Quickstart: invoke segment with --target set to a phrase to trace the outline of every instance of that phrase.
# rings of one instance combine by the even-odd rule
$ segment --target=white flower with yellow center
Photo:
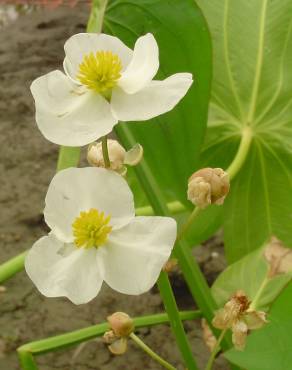
[[[104,280],[113,289],[122,293],[136,295],[148,291],[155,283],[163,266],[169,257],[176,238],[176,223],[172,218],[164,217],[135,217],[135,211],[132,193],[126,181],[115,172],[101,168],[71,168],[60,172],[54,177],[50,185],[46,196],[44,214],[45,220],[51,230],[48,236],[44,236],[35,243],[26,257],[25,266],[27,273],[42,294],[49,297],[66,296],[75,304],[87,303],[97,295]]]
[[[57,144],[72,146],[80,146],[88,144],[109,133],[118,121],[136,121],[147,120],[171,110],[184,96],[192,84],[192,75],[188,73],[177,73],[162,81],[152,81],[159,68],[159,59],[158,46],[152,34],[147,34],[139,38],[136,43],[133,51],[126,46],[122,41],[115,37],[104,34],[82,33],[72,36],[65,44],[65,55],[64,66],[65,74],[58,70],[53,71],[34,80],[31,86],[36,108],[36,121],[40,130],[47,139]]]

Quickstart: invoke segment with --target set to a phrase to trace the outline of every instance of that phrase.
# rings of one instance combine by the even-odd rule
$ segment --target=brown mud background
[[[55,172],[58,150],[57,146],[45,140],[38,130],[34,120],[34,106],[29,87],[33,79],[54,69],[61,68],[64,55],[63,46],[66,39],[73,34],[84,31],[89,10],[88,4],[71,9],[63,6],[53,10],[39,9],[27,15],[23,15],[0,30],[0,185],[0,264],[30,247],[35,240],[47,232],[42,216],[45,194],[49,183]],[[146,294],[137,297],[118,294],[104,284],[101,294],[89,304],[77,306],[65,299],[47,299],[38,292],[23,271],[5,283],[6,292],[0,293],[0,370],[9,370],[20,369],[15,350],[21,344],[89,326],[104,321],[108,314],[117,311],[124,311],[132,316],[163,312],[163,306],[156,288]],[[82,346],[60,351],[36,358],[41,370],[93,370],[97,369],[110,370],[160,370],[159,366],[132,344],[125,355],[118,357],[112,356],[100,340],[93,340]],[[180,356],[168,325],[161,325],[150,329],[143,329],[136,331],[153,349],[179,369],[183,369]],[[225,265],[220,238],[215,238],[204,246],[195,249],[195,253],[210,284]],[[209,353],[203,341],[200,321],[184,323],[200,368],[205,366]],[[180,309],[195,309],[180,273],[176,271],[170,276]],[[228,369],[224,359],[218,358],[215,370]]]

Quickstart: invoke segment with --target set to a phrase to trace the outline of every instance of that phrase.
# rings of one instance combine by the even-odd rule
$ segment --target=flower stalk
[[[136,335],[133,333],[131,333],[130,336],[131,339],[145,352],[155,361],[165,368],[165,369],[172,370],[176,370],[176,368],[174,367],[169,363],[161,357],[156,353],[148,346]]]
[[[220,346],[223,339],[226,333],[227,329],[223,329],[221,333],[211,354],[207,363],[205,370],[212,370],[213,365],[217,354],[220,350]]]
[[[101,336],[109,329],[109,324],[105,322],[100,324],[68,333],[33,342],[20,346],[17,351],[23,370],[39,370],[35,362],[34,357],[50,352],[63,349]],[[136,328],[147,327],[168,323],[170,319],[166,313],[161,313],[159,314],[150,315],[134,318],[133,321]],[[179,313],[181,320],[194,320],[201,317],[201,312],[197,310],[198,311],[183,311]]]
[[[249,151],[253,136],[252,131],[252,129],[248,126],[247,126],[243,128],[241,140],[238,150],[232,162],[226,171],[229,175],[230,180],[231,180],[235,177],[242,167],[245,161]]]
[[[110,161],[108,149],[107,142],[107,136],[104,136],[102,139],[102,150],[103,156],[105,167],[106,168],[110,168]]]

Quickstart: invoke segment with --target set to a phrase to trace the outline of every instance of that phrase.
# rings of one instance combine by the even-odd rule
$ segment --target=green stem
[[[109,0],[93,0],[92,3],[92,7],[89,19],[87,25],[87,32],[94,32],[99,33],[102,31],[103,21],[104,16],[106,9],[108,1]]]
[[[27,251],[26,251],[0,265],[0,283],[1,283],[15,275],[17,273],[23,270],[24,266],[24,261],[27,254]]]
[[[219,335],[219,331],[213,328],[212,321],[215,311],[218,308],[203,274],[202,273],[198,264],[194,258],[191,249],[185,241],[182,240],[177,242],[176,246],[174,249],[174,255],[178,260],[180,266],[184,276],[193,298],[196,302],[199,308],[208,322],[212,330],[217,338]],[[139,165],[135,167],[135,171],[138,178],[153,209],[156,215],[169,216],[169,211],[166,203],[164,200],[164,196],[152,174],[152,173],[145,160],[142,160]],[[135,144],[135,140],[132,134],[126,125],[117,125],[115,129],[124,146],[130,148]],[[222,344],[224,349],[227,349],[231,347],[231,341],[228,337]]]
[[[190,369],[198,369],[196,364],[182,324],[180,321],[176,304],[166,272],[162,272],[157,282],[164,305],[169,316],[172,329],[176,339],[177,344],[179,348],[187,367]],[[166,205],[162,200],[164,197],[151,172],[145,161],[143,159],[137,167],[134,167],[139,180],[156,215],[168,215],[169,213]],[[121,140],[126,147],[130,148],[135,144],[135,140],[126,126],[122,126],[115,128]]]
[[[245,126],[247,127],[244,127],[242,132],[242,136],[239,148],[232,162],[226,171],[228,172],[231,181],[234,177],[235,177],[241,168],[245,161],[252,141],[253,136],[251,128],[249,126]]]
[[[169,317],[171,327],[176,339],[176,341],[187,367],[194,370],[198,369],[194,358],[191,351],[191,348],[186,335],[184,329],[179,313],[175,298],[166,272],[162,271],[157,282],[160,294],[164,304],[165,309]]]
[[[148,346],[137,336],[133,333],[131,333],[130,336],[131,339],[145,352],[154,360],[164,367],[165,369],[172,370],[176,370],[175,367],[174,367],[156,353]]]
[[[80,157],[80,148],[78,147],[69,147],[63,146],[59,148],[59,153],[57,165],[57,172],[65,169],[71,167],[75,167],[78,165]]]
[[[110,328],[107,322],[64,334],[41,340],[28,343],[18,348],[17,350],[21,364],[24,370],[38,370],[32,356],[38,356],[46,353],[76,345],[80,343],[103,335]],[[165,312],[160,314],[156,314],[139,317],[133,319],[135,328],[146,327],[167,323],[169,322],[169,317]],[[200,311],[183,311],[179,313],[181,320],[194,320],[202,316]]]
[[[167,206],[171,214],[178,214],[186,211],[186,209],[184,205],[180,202],[178,201],[168,202]],[[146,206],[142,207],[136,208],[136,215],[139,216],[143,215],[144,216],[149,216],[154,215],[154,212],[152,207],[150,206]]]
[[[103,136],[105,137],[102,137],[102,150],[103,156],[105,167],[106,168],[110,168],[110,162],[108,149],[107,142],[107,136]]]
[[[18,352],[19,360],[21,365],[24,370],[39,370],[35,361],[32,353],[25,351],[19,350]]]
[[[227,330],[228,329],[224,329],[221,333],[212,352],[210,356],[207,364],[205,370],[210,370],[212,369],[215,358],[220,349],[220,345],[222,341]]]
[[[189,228],[193,223],[194,221],[200,213],[201,209],[198,207],[196,207],[192,212],[183,226],[182,226],[180,231],[177,237],[177,241],[180,241],[184,236]]]
[[[267,276],[266,276],[263,281],[254,298],[251,303],[249,307],[250,310],[256,310],[258,302],[261,297],[262,294],[270,280],[271,279]]]

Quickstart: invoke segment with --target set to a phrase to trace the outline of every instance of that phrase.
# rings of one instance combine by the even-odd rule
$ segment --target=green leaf
[[[221,273],[215,282],[212,287],[212,293],[219,307],[222,307],[237,290],[243,290],[247,295],[253,308],[259,310],[266,310],[281,292],[286,285],[291,281],[292,275],[292,266],[290,272],[279,274],[273,277],[269,276],[270,266],[263,254],[266,246],[263,247],[249,254],[229,267]]]
[[[178,200],[186,204],[190,204],[186,199],[187,179],[198,166],[199,153],[205,130],[210,86],[211,64],[210,38],[204,18],[193,0],[111,0],[107,8],[104,23],[104,31],[122,39],[132,49],[138,37],[148,32],[153,33],[159,45],[160,59],[160,70],[156,79],[162,79],[175,73],[182,72],[189,72],[193,73],[195,81],[187,95],[172,112],[163,115],[149,121],[136,123],[135,122],[118,124],[127,127],[134,137],[144,148],[144,157],[147,164],[160,187],[167,201]],[[134,193],[142,190],[134,187]]]
[[[292,175],[292,143],[291,139],[292,127],[292,75],[291,71],[292,49],[292,22],[291,18],[292,4],[291,0],[256,0],[252,1],[240,0],[215,0],[209,1],[197,0],[210,26],[214,49],[214,76],[209,116],[209,127],[202,157],[204,165],[219,166],[226,168],[232,162],[244,132],[250,131],[253,137],[249,152],[244,165],[232,184],[231,191],[224,208],[226,253],[229,261],[233,262],[262,245],[273,233],[287,245],[292,244],[292,235],[290,228],[292,217],[292,199],[291,195]]]
[[[248,336],[247,345],[244,351],[237,351],[233,349],[225,353],[226,358],[233,363],[245,369],[252,370],[287,370],[291,368],[292,360],[292,338],[291,334],[292,330],[292,284],[290,284],[282,293],[272,307],[268,317],[269,323],[259,330],[254,331]]]

